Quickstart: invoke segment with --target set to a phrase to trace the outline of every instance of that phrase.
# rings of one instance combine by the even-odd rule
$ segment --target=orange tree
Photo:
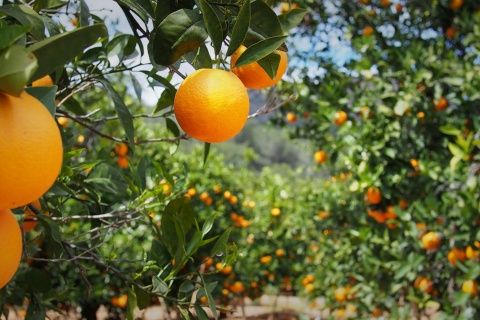
[[[132,33],[124,34],[108,29],[102,18],[92,13],[84,0],[76,1],[34,1],[28,4],[5,0],[0,7],[0,95],[27,101],[25,95],[39,101],[56,120],[63,142],[63,164],[54,185],[49,179],[39,192],[26,196],[20,204],[2,192],[0,213],[13,211],[22,222],[39,222],[38,226],[23,236],[24,258],[17,273],[9,283],[0,287],[0,313],[7,314],[10,306],[28,304],[27,318],[45,318],[46,309],[61,310],[79,304],[85,317],[90,318],[100,304],[110,304],[116,308],[126,308],[127,317],[132,318],[135,307],[145,308],[155,296],[178,310],[184,318],[190,318],[194,309],[197,317],[206,317],[201,305],[210,307],[216,319],[218,314],[212,294],[218,283],[203,273],[206,256],[221,256],[217,262],[228,266],[238,255],[227,233],[216,227],[215,214],[208,212],[198,216],[189,197],[183,196],[190,186],[189,174],[186,167],[171,160],[181,140],[191,138],[182,133],[175,120],[172,106],[186,66],[195,69],[208,68],[229,69],[227,58],[242,46],[248,47],[235,63],[238,68],[257,61],[270,78],[275,78],[282,56],[274,50],[287,50],[284,44],[290,29],[302,20],[306,10],[295,9],[277,16],[271,5],[261,1],[184,2],[115,0],[129,24]],[[53,151],[46,142],[42,129],[38,130],[39,143],[2,155],[3,161],[21,164],[26,156],[36,156],[40,169],[25,168],[24,172],[40,173],[46,159],[53,159]],[[24,194],[30,186],[40,185],[46,176],[10,179],[7,186],[2,175],[2,188]],[[145,86],[140,81],[162,92],[154,109],[143,108],[140,99]],[[0,137],[2,146],[17,139],[3,132]],[[43,147],[44,155],[28,153]],[[27,205],[40,197],[40,205]],[[149,126],[157,126],[162,129],[148,130]],[[210,147],[205,144],[205,159]],[[26,109],[18,102],[14,107]],[[198,94],[207,88],[196,88]],[[15,125],[31,126],[27,122]],[[196,252],[203,252],[197,260]],[[132,99],[130,91],[138,97]]]
[[[342,173],[351,173],[351,178],[341,186],[326,187],[321,198],[322,206],[345,200],[345,204],[329,218],[335,230],[323,241],[324,258],[319,260],[314,273],[320,281],[310,296],[324,295],[333,309],[345,310],[347,302],[354,303],[359,314],[380,314],[387,310],[393,317],[409,318],[411,314],[424,313],[427,306],[434,306],[447,318],[458,316],[465,318],[478,316],[479,301],[475,290],[480,272],[476,255],[475,241],[479,240],[478,136],[479,84],[478,37],[479,7],[476,1],[455,1],[443,0],[438,2],[394,1],[341,1],[333,3],[300,4],[312,9],[295,36],[309,38],[308,48],[296,47],[297,64],[304,69],[295,83],[282,82],[281,88],[286,94],[301,93],[297,101],[288,104],[273,122],[288,126],[293,137],[311,139],[318,150],[324,150],[329,158],[323,165],[336,176]],[[338,287],[348,288],[352,296],[346,300],[336,298],[333,291]],[[285,114],[292,113],[309,116],[294,124],[286,123]],[[337,54],[339,41],[349,53],[344,64]],[[327,34],[335,34],[339,40],[332,43]],[[375,186],[380,192],[382,198],[373,195]],[[435,231],[423,240],[424,231]]]

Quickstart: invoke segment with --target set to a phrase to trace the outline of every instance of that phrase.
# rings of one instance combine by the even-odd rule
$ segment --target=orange
[[[22,254],[22,237],[19,225],[13,213],[9,210],[0,210],[0,255],[2,263],[0,265],[0,289],[2,289],[12,278],[16,272],[19,266]]]
[[[362,110],[359,112],[360,117],[362,117],[363,118],[365,114],[367,119],[371,118],[373,114],[371,112],[369,107],[368,106],[364,106],[360,109]]]
[[[373,27],[369,26],[365,26],[367,27],[364,27],[362,33],[363,31],[363,35],[368,36],[372,35],[374,32],[374,31]]]
[[[280,215],[281,214],[281,210],[278,208],[272,208],[271,211],[271,215],[276,217]]]
[[[239,293],[244,291],[246,289],[241,281],[235,281],[230,287],[230,291],[234,293]]]
[[[236,62],[242,54],[247,48],[242,45],[237,50],[231,57],[231,71],[236,74],[247,88],[254,89],[262,89],[270,87],[278,83],[286,71],[288,62],[288,58],[286,52],[279,50],[274,51],[280,55],[280,60],[276,75],[274,79],[270,78],[270,77],[260,65],[257,61],[240,67],[235,67]]]
[[[408,202],[403,199],[400,198],[399,201],[399,205],[402,210],[406,210],[408,206]]]
[[[231,139],[241,131],[246,123],[248,116],[250,103],[248,94],[246,89],[240,80],[234,73],[218,69],[199,69],[188,76],[181,84],[178,89],[174,99],[174,112],[177,120],[181,128],[191,137],[201,141],[211,143],[222,142]]]
[[[335,289],[334,293],[334,297],[336,301],[341,302],[343,302],[347,300],[347,291],[345,288],[341,287],[340,287],[336,289]]]
[[[55,181],[60,172],[63,158],[63,150],[62,141],[59,129],[54,119],[42,103],[24,91],[18,98],[4,93],[0,93],[0,160],[2,164],[0,168],[0,209],[10,209],[26,205],[44,195]]]
[[[367,190],[367,195],[366,193],[367,201],[370,204],[378,204],[380,203],[382,199],[382,195],[379,188],[377,187],[369,187]]]
[[[297,121],[297,116],[292,112],[288,112],[286,115],[286,121],[290,123],[296,123]]]
[[[435,109],[438,111],[445,110],[447,108],[448,104],[448,100],[443,97],[441,97],[438,101],[434,101],[435,105]]]
[[[68,118],[62,116],[58,116],[60,117],[57,117],[57,120],[58,124],[64,128],[66,128],[68,124]]]
[[[432,292],[433,290],[433,283],[429,278],[425,277],[419,277],[415,280],[414,285],[415,286],[413,287],[418,288],[428,294]]]
[[[52,79],[49,75],[45,75],[45,76],[32,82],[32,86],[53,86],[54,84]]]
[[[401,12],[403,9],[403,5],[402,5],[398,3],[396,5],[395,3],[395,8],[397,13]]]
[[[375,317],[379,317],[383,314],[383,310],[377,307],[372,311],[372,315]]]
[[[280,248],[276,250],[275,253],[277,257],[281,257],[285,256],[285,252],[284,249]]]
[[[112,305],[117,307],[124,308],[127,306],[128,300],[128,296],[127,294],[123,294],[120,296],[116,297],[112,297],[110,301]]]
[[[268,255],[264,256],[263,255],[260,259],[260,262],[264,264],[267,264],[271,262],[272,260],[272,256]]]
[[[449,5],[452,10],[460,9],[463,5],[463,0],[451,0]]]
[[[478,295],[478,285],[476,281],[472,280],[467,280],[462,284],[462,288],[461,288],[463,292],[466,292],[471,294],[471,296],[475,296]]]
[[[31,221],[36,218],[36,214],[31,210],[27,207],[24,212],[25,212],[25,219],[22,224],[22,227],[24,232],[28,232],[34,228],[38,224],[38,220]],[[31,204],[34,208],[40,211],[41,209],[41,204],[39,200],[40,199],[38,199],[31,203]]]
[[[436,250],[440,247],[441,243],[441,236],[440,234],[436,232],[431,231],[427,233],[426,233],[421,239],[423,246],[426,250]]]
[[[127,157],[123,156],[119,156],[117,160],[117,164],[122,168],[128,168],[128,162]]]
[[[455,37],[456,31],[457,31],[456,28],[452,27],[448,27],[445,31],[445,36],[446,34],[447,38],[450,38],[451,39]]]
[[[128,152],[128,145],[125,143],[121,143],[117,145],[116,144],[114,151],[115,149],[115,153],[119,156],[126,156]]]
[[[340,110],[341,111],[336,112],[334,117],[334,121],[333,121],[335,125],[339,126],[343,124],[347,119],[347,115],[344,111]]]
[[[466,259],[466,255],[465,250],[454,247],[449,252],[447,256],[447,259],[452,265],[457,266],[457,260],[460,261],[464,262]]]
[[[327,159],[328,158],[326,152],[322,150],[319,150],[314,153],[314,155],[315,161],[320,164],[320,163],[324,163]]]
[[[409,161],[411,165],[414,169],[418,169],[419,168],[419,164],[417,159],[411,158]]]
[[[391,4],[390,1],[391,0],[381,0],[380,2],[381,6],[386,7],[387,7]]]
[[[480,252],[476,249],[480,248],[480,243],[479,241],[475,241],[474,246],[467,246],[466,251],[465,249],[466,258],[469,259],[475,258],[479,256]]]
[[[305,290],[310,293],[311,291],[312,293],[315,289],[314,285],[311,283],[309,283],[305,285]]]

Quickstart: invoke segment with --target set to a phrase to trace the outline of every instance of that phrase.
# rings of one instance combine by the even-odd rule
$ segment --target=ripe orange
[[[469,259],[475,258],[479,256],[480,252],[478,249],[479,247],[480,249],[480,243],[479,241],[475,241],[474,246],[467,246],[466,251],[465,249],[466,258]]]
[[[362,35],[368,36],[372,35],[374,32],[374,31],[373,27],[369,26],[365,26],[367,27],[364,27],[362,33],[364,34]]]
[[[438,111],[445,110],[447,108],[448,104],[448,100],[443,97],[442,96],[439,100],[434,102],[435,104],[435,109]]]
[[[128,300],[128,296],[127,294],[123,294],[120,296],[116,297],[112,297],[110,301],[112,306],[121,307],[119,308],[124,308],[127,306]]]
[[[297,116],[292,112],[288,112],[286,115],[286,121],[290,123],[296,123],[297,121]]]
[[[380,2],[381,6],[386,7],[388,7],[390,4],[390,0],[381,0]]]
[[[270,87],[278,83],[286,71],[288,62],[288,58],[286,52],[279,50],[274,51],[280,55],[280,60],[277,72],[275,77],[273,80],[258,63],[259,62],[254,62],[245,66],[235,67],[236,62],[242,54],[247,48],[242,45],[237,50],[231,57],[231,71],[236,74],[247,88],[254,89],[262,89]]]
[[[421,239],[423,246],[426,250],[436,250],[440,247],[441,243],[441,235],[438,233],[433,231],[429,231],[431,232],[426,233]]]
[[[0,160],[2,164],[0,168],[0,209],[9,209],[23,206],[37,199],[47,192],[55,181],[61,169],[63,157],[63,150],[62,141],[59,129],[54,119],[42,103],[24,91],[18,98],[4,93],[0,93]]]
[[[417,159],[411,158],[409,161],[411,165],[414,169],[418,169],[419,168],[419,164]]]
[[[32,82],[32,86],[53,86],[54,84],[52,79],[49,75],[45,75],[45,76]]]
[[[449,5],[452,10],[460,9],[463,5],[463,0],[451,0]]]
[[[326,152],[322,150],[319,150],[314,153],[314,155],[315,161],[320,164],[320,163],[324,163],[327,159],[328,158]]]
[[[126,156],[119,156],[117,160],[117,164],[122,168],[128,168],[128,161]]]
[[[462,285],[462,291],[465,292],[470,293],[472,297],[478,295],[478,285],[476,281],[472,280],[466,280]]]
[[[335,125],[339,126],[343,124],[347,119],[347,114],[343,111],[341,110],[336,112],[334,117],[334,121],[333,121]]]
[[[380,203],[382,199],[382,195],[379,188],[377,187],[369,187],[367,190],[366,198],[367,196],[367,202],[370,204],[376,204]]]
[[[311,283],[309,283],[305,285],[305,290],[310,293],[311,291],[312,293],[315,289],[314,285]]]
[[[343,302],[347,300],[347,292],[346,288],[342,287],[340,287],[334,290],[334,296],[335,300],[339,302]]]
[[[362,110],[359,112],[360,117],[364,117],[365,114],[366,116],[366,118],[369,119],[373,116],[372,112],[371,112],[369,107],[368,106],[364,106],[360,109]]]
[[[244,291],[246,289],[241,281],[235,281],[230,287],[230,291],[234,293],[239,293]]]
[[[456,31],[457,31],[456,28],[452,27],[448,27],[445,31],[445,36],[446,34],[447,38],[450,38],[451,39],[455,37]]]
[[[403,9],[403,5],[402,5],[398,3],[396,5],[395,3],[395,8],[397,13],[400,13]]]
[[[433,290],[433,283],[429,278],[421,276],[422,277],[418,277],[414,282],[414,287],[417,288],[418,288],[428,294],[432,292]]]
[[[9,210],[0,210],[0,255],[2,262],[0,265],[0,289],[2,289],[12,278],[16,272],[19,266],[22,254],[22,237],[19,225],[13,213]]]
[[[457,261],[462,261],[463,263],[466,259],[466,255],[465,250],[454,247],[449,252],[447,256],[448,261],[452,264],[452,265],[457,266]]]
[[[379,317],[383,314],[383,310],[377,307],[372,311],[372,315],[375,317]]]
[[[116,145],[114,150],[117,155],[120,156],[126,156],[128,152],[128,145],[125,143],[119,143],[121,144]]]
[[[211,143],[222,142],[231,139],[243,129],[248,117],[250,101],[246,88],[234,73],[218,69],[199,69],[188,76],[181,84],[178,89],[174,99],[174,112],[177,120],[181,128],[191,137],[201,141]]]
[[[25,219],[22,224],[22,227],[24,232],[28,232],[34,228],[38,223],[38,221],[31,221],[36,218],[36,214],[31,210],[27,207],[24,212],[25,212]],[[41,208],[41,204],[39,200],[40,199],[38,199],[31,203],[35,209],[39,210],[40,212]]]
[[[260,259],[260,262],[264,264],[267,264],[271,262],[272,260],[272,256],[268,255],[264,256],[263,255]]]
[[[271,215],[276,217],[280,215],[281,214],[281,210],[278,208],[272,208],[271,211]]]
[[[281,257],[285,256],[285,250],[281,248],[280,248],[276,250],[275,253],[277,257]]]
[[[58,116],[60,117],[57,117],[57,120],[58,124],[64,128],[66,128],[68,124],[68,118],[62,116]]]

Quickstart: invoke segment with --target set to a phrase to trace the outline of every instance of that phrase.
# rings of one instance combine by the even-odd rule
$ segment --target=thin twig
[[[260,115],[266,114],[278,109],[288,103],[295,100],[297,97],[296,95],[292,95],[287,99],[278,104],[276,104],[276,98],[273,99],[273,101],[265,103],[261,108],[254,113],[248,116],[248,118],[252,118],[256,117]]]

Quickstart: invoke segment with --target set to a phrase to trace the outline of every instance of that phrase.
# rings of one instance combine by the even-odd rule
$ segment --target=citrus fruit
[[[426,250],[436,250],[440,247],[441,241],[441,236],[440,234],[436,232],[431,231],[427,233],[421,238],[423,246]]]
[[[372,35],[374,32],[374,31],[373,27],[369,26],[366,26],[363,30],[363,35],[368,36]]]
[[[320,163],[324,163],[327,159],[328,158],[326,152],[322,150],[319,150],[314,153],[314,158],[316,162],[320,164]]]
[[[0,210],[0,255],[2,263],[0,265],[0,289],[2,289],[13,277],[19,266],[22,254],[22,237],[19,225],[13,213],[9,210]]]
[[[4,93],[0,93],[0,157],[2,164],[0,171],[0,209],[9,209],[23,206],[41,197],[54,183],[60,171],[62,165],[63,153],[62,141],[59,129],[54,119],[42,103],[24,91],[18,98]]]
[[[464,249],[461,249],[454,247],[448,252],[447,259],[452,265],[457,266],[457,261],[462,261],[463,263],[466,259],[466,253]]]
[[[346,288],[342,287],[340,287],[334,290],[334,296],[335,300],[339,302],[343,302],[347,300],[347,292]]]
[[[181,128],[191,137],[201,141],[211,143],[222,142],[231,139],[242,130],[247,120],[249,111],[249,97],[246,88],[234,73],[217,69],[199,69],[188,76],[180,85],[174,99],[174,112],[177,120]]]
[[[235,67],[236,62],[242,54],[247,48],[242,45],[237,50],[231,57],[231,61],[230,63],[232,72],[236,74],[247,88],[254,89],[261,89],[270,87],[278,83],[286,71],[288,62],[288,58],[286,52],[278,50],[274,51],[280,55],[280,62],[274,79],[270,78],[266,71],[262,68],[258,62],[254,62],[240,67]]]
[[[379,188],[377,187],[369,187],[367,190],[367,195],[366,193],[367,201],[368,203],[372,204],[376,204],[380,203],[382,199],[382,195]]]
[[[472,297],[478,295],[478,285],[476,281],[472,280],[466,280],[462,285],[462,291],[465,292],[470,293]]]
[[[276,217],[280,215],[281,214],[281,210],[278,208],[272,208],[271,211],[271,215]]]
[[[452,10],[460,9],[463,5],[463,0],[451,0],[449,5]]]
[[[333,121],[335,125],[339,126],[343,124],[347,119],[347,113],[341,110],[337,112],[336,112],[334,117],[334,121]]]
[[[442,97],[439,97],[441,98],[437,101],[433,101],[435,102],[435,109],[438,111],[445,110],[448,106],[448,100],[446,98]]]
[[[49,75],[45,75],[45,76],[36,80],[32,82],[32,86],[53,86],[54,84],[52,79]]]

